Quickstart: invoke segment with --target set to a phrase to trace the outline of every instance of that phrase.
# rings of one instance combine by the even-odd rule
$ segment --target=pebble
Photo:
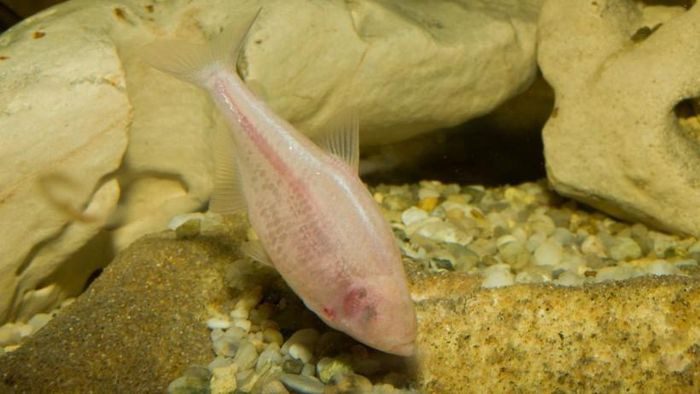
[[[538,246],[534,253],[534,260],[535,264],[543,266],[558,266],[562,258],[563,250],[561,245],[552,239],[548,239]]]
[[[283,383],[278,380],[274,380],[265,384],[262,389],[261,394],[289,394],[289,391],[285,387]]]
[[[302,394],[324,394],[325,385],[315,378],[301,375],[283,374],[280,377],[280,381],[289,389]]]
[[[284,342],[283,336],[282,335],[278,330],[270,328],[267,328],[263,330],[263,340],[266,342],[279,344],[277,345],[282,346]]]
[[[230,328],[231,324],[231,322],[230,321],[216,318],[212,318],[208,320],[207,321],[207,326],[211,329],[226,329]]]
[[[348,363],[338,359],[332,358],[323,358],[318,362],[316,367],[319,379],[324,383],[329,383],[334,376],[339,375],[348,375],[353,373],[353,369]]]
[[[415,207],[411,207],[402,213],[401,218],[402,221],[405,226],[409,226],[416,223],[421,222],[428,218],[429,214],[425,210]]]
[[[260,354],[257,360],[255,369],[259,374],[264,367],[269,364],[274,365],[278,365],[282,364],[283,359],[280,353],[280,348],[276,343],[272,343],[262,352]]]
[[[234,319],[233,324],[236,327],[241,329],[246,333],[250,331],[252,324],[252,322],[248,320],[244,319]]]
[[[254,367],[258,358],[258,354],[254,345],[249,341],[244,339],[241,342],[237,351],[236,350],[234,361],[238,366],[240,370],[244,370],[252,368]]]
[[[295,343],[288,347],[288,353],[292,358],[297,359],[305,363],[310,362],[313,356],[311,350],[303,345]]]
[[[236,374],[239,367],[235,364],[229,364],[229,365],[212,369],[212,376],[210,380],[210,389],[212,393],[227,393],[234,392],[237,388]]]
[[[222,335],[221,337],[213,341],[213,349],[216,355],[219,356],[234,357],[238,349],[239,340]]]
[[[282,354],[288,354],[291,346],[295,344],[306,348],[307,349],[314,349],[320,335],[317,329],[309,328],[299,330],[292,334],[288,340],[282,345],[281,350]]]
[[[641,258],[641,249],[639,245],[631,238],[627,237],[618,237],[613,243],[609,250],[610,257],[616,260],[621,261],[626,261]]]
[[[482,287],[487,288],[493,288],[507,286],[511,285],[515,283],[514,276],[510,269],[510,266],[506,264],[496,264],[484,270],[484,279],[482,283]]]

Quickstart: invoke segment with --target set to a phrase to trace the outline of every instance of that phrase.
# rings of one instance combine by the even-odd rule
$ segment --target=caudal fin
[[[213,66],[234,67],[244,42],[252,26],[260,14],[261,8],[252,14],[240,19],[238,23],[227,28],[209,43],[205,44],[198,44],[176,40],[161,40],[148,44],[141,48],[140,55],[146,62],[155,68],[173,75],[181,79],[197,84],[201,84],[206,76],[206,70]]]

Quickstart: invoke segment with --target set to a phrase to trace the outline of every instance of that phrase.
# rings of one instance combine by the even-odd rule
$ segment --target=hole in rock
[[[680,101],[679,103],[674,106],[673,110],[679,125],[684,132],[690,137],[696,140],[700,141],[700,100],[697,98],[689,98]]]
[[[686,9],[690,9],[695,4],[695,0],[639,0],[639,2],[647,6],[657,6],[678,7],[682,7]]]

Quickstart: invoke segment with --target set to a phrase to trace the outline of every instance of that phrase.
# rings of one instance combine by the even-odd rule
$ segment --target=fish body
[[[277,115],[245,85],[231,64],[214,57],[205,61],[185,61],[182,67],[171,64],[161,67],[196,83],[207,91],[230,127],[235,155],[236,173],[251,225],[257,234],[269,259],[287,283],[311,310],[329,325],[376,349],[405,356],[415,353],[416,319],[399,251],[391,230],[370,194],[359,178],[355,166],[324,150]],[[184,55],[193,46],[174,46],[168,50],[179,51],[178,58],[206,53],[198,50]],[[345,151],[346,157],[357,157],[355,152]],[[358,132],[351,127],[346,132]]]

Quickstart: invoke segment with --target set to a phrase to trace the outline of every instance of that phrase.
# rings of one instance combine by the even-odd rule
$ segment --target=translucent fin
[[[217,65],[233,69],[241,48],[253,24],[262,10],[258,9],[255,13],[239,19],[241,22],[226,29],[209,44],[197,44],[173,40],[161,40],[146,45],[139,50],[141,56],[144,60],[155,68],[173,75],[181,79],[198,84],[203,82],[208,68]]]
[[[217,132],[214,142],[215,177],[214,182],[214,190],[209,205],[209,211],[221,214],[230,214],[243,213],[247,211],[247,207],[234,157],[235,152],[234,141],[228,130],[222,130]]]
[[[357,174],[359,165],[359,121],[354,110],[345,110],[330,119],[325,128],[324,133],[315,139],[316,143],[322,148],[328,152],[338,157],[347,163]]]
[[[264,101],[266,101],[268,96],[264,86],[257,80],[255,79],[249,79],[251,80],[246,80],[245,82],[248,88],[253,92],[256,97]]]
[[[247,256],[254,260],[270,266],[274,266],[272,262],[264,248],[261,242],[256,240],[250,240],[243,243],[241,247],[241,251]]]

